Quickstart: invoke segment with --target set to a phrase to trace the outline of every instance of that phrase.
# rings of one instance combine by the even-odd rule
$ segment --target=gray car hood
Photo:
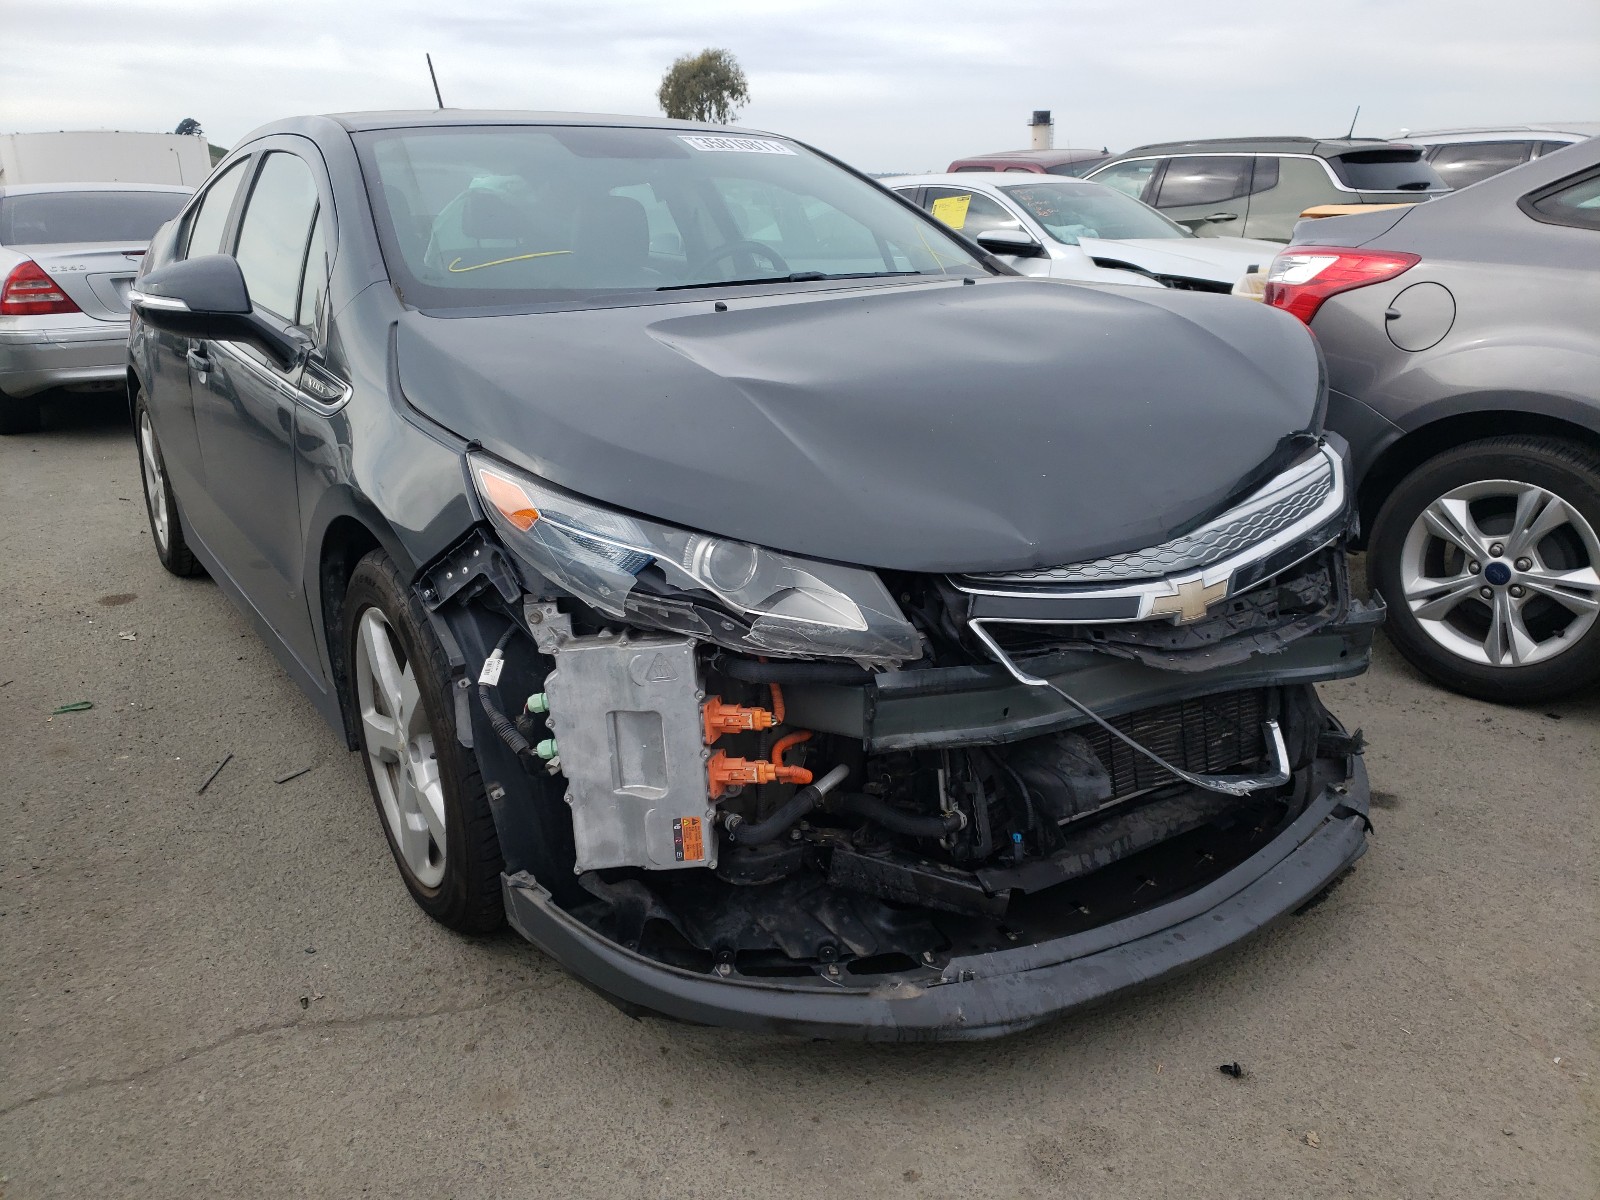
[[[406,311],[397,328],[398,377],[408,402],[439,424],[561,487],[671,523],[824,559],[907,571],[995,571],[1059,564],[1157,543],[1200,522],[1256,482],[1290,436],[1317,420],[1320,363],[1305,326],[1282,313],[1228,297],[999,277],[968,284],[942,280],[734,298],[718,313],[710,299],[522,315],[448,318]]]

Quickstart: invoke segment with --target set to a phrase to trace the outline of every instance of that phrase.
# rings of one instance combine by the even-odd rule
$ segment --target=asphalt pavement
[[[473,941],[446,933],[413,906],[392,864],[360,769],[212,582],[168,577],[150,549],[131,433],[114,402],[84,406],[40,435],[0,442],[0,1197],[727,1197],[1432,1197],[1592,1198],[1600,1194],[1600,695],[1521,711],[1455,698],[1425,683],[1382,645],[1372,674],[1325,690],[1336,713],[1368,734],[1376,832],[1361,864],[1326,900],[1178,982],[999,1043],[869,1048],[728,1033],[624,1016],[513,934]]]

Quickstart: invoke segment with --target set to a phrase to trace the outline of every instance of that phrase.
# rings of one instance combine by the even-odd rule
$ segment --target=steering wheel
[[[775,250],[761,242],[745,239],[728,242],[703,255],[687,269],[687,276],[696,277],[704,275],[710,266],[737,253],[745,253],[768,262],[780,276],[792,273],[789,265]]]

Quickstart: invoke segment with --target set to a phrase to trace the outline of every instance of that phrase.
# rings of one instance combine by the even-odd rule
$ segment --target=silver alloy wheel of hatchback
[[[1478,481],[1453,488],[1426,506],[1409,529],[1400,553],[1400,582],[1406,604],[1425,634],[1441,647],[1468,661],[1493,666],[1524,666],[1550,660],[1577,643],[1595,623],[1600,609],[1600,536],[1580,512],[1552,491],[1529,483],[1499,479]]]
[[[436,750],[411,662],[407,661],[388,621],[377,607],[369,607],[360,615],[356,645],[355,679],[363,738],[380,807],[402,860],[421,887],[437,888],[444,878],[446,861],[446,823],[444,793]]]
[[[141,409],[139,416],[139,436],[143,481],[149,506],[152,531],[160,551],[166,554],[170,543],[170,519],[167,506],[165,481],[148,412]]]

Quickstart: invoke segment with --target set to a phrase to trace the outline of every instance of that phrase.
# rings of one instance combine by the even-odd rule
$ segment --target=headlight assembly
[[[811,560],[742,542],[693,532],[607,508],[568,493],[482,454],[469,455],[469,473],[486,512],[509,548],[526,567],[604,614],[637,624],[686,633],[744,652],[808,658],[848,658],[864,665],[893,665],[920,657],[921,637],[903,616],[878,577],[871,571]]]

